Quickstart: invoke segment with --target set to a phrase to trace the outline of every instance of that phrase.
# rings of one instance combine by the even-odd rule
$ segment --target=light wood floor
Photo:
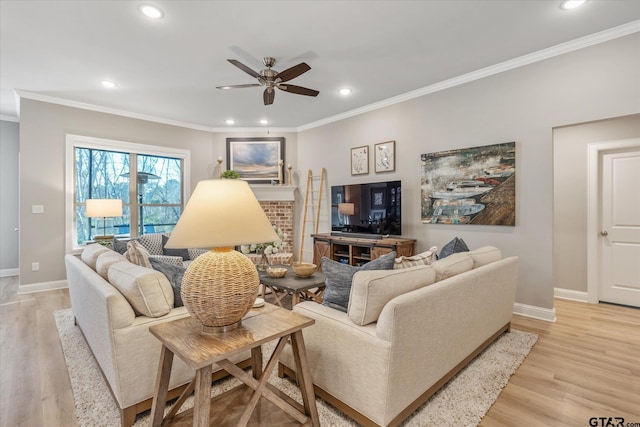
[[[557,323],[550,323],[514,315],[513,328],[539,333],[538,342],[481,423],[482,426],[589,426],[589,417],[623,417],[626,423],[640,423],[640,310],[605,304],[594,305],[560,300],[556,300]],[[76,426],[70,384],[52,313],[70,306],[67,289],[17,296],[17,278],[1,278],[0,284],[0,426],[48,426]]]

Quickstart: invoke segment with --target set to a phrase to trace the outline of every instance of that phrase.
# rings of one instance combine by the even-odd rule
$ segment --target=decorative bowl
[[[287,271],[287,269],[286,268],[278,267],[270,267],[267,269],[267,273],[270,277],[275,278],[281,278],[285,276]]]
[[[292,267],[295,274],[299,277],[309,277],[314,274],[317,268],[317,265],[310,263],[303,263],[297,262],[299,263],[293,263]]]

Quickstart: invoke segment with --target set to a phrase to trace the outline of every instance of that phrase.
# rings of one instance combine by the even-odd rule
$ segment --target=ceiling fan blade
[[[282,90],[288,92],[301,95],[311,96],[316,97],[319,93],[319,91],[299,86],[287,84],[288,85],[278,85],[277,87]]]
[[[284,82],[288,81],[299,76],[307,71],[308,71],[312,68],[304,62],[297,65],[287,69],[279,73],[276,77],[277,78]]]
[[[268,88],[264,91],[263,95],[264,105],[269,105],[273,104],[275,96],[275,91],[272,89]]]
[[[222,90],[231,89],[242,88],[257,87],[261,86],[260,84],[256,83],[254,84],[248,84],[232,85],[218,86],[215,88],[220,89],[224,89]]]
[[[236,60],[232,59],[228,59],[228,63],[229,62],[244,71],[248,74],[255,78],[257,78],[261,75],[259,73],[253,70],[247,66]]]

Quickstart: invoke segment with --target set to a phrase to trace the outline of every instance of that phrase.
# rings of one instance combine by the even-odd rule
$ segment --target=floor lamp
[[[89,218],[96,218],[103,217],[103,236],[94,236],[94,241],[113,239],[114,235],[106,236],[106,217],[117,217],[122,216],[122,199],[86,199],[86,216]]]

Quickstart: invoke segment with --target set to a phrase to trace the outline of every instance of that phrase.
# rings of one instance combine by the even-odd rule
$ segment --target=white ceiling
[[[298,129],[316,122],[380,105],[389,99],[470,74],[501,69],[495,65],[527,55],[531,58],[544,57],[538,51],[552,47],[603,31],[610,39],[612,34],[640,31],[640,0],[590,0],[577,10],[560,10],[560,0],[462,1],[104,1],[18,1],[0,0],[0,113],[3,118],[17,117],[14,89],[26,97],[101,110],[206,129],[226,128],[227,117],[237,121],[231,128],[257,128],[259,119],[269,118],[271,127]],[[273,69],[281,71],[304,60],[313,68],[290,83],[321,91],[317,99],[278,91],[273,106],[265,107],[262,102],[262,87],[221,91],[215,85],[254,83],[254,79],[226,61],[235,58],[259,72],[263,56],[273,56],[279,61]],[[154,22],[137,11],[141,2],[156,5],[166,13],[163,19]],[[117,89],[107,90],[99,84],[104,78],[117,82]],[[338,95],[339,87],[351,87],[354,93],[348,98]]]

